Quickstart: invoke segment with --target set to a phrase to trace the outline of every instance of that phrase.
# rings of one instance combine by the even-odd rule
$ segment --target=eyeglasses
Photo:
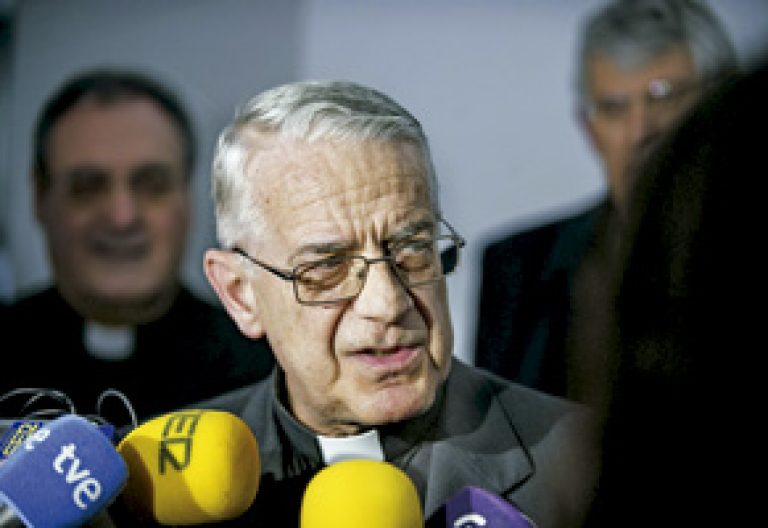
[[[449,234],[434,236],[416,236],[386,244],[384,256],[373,258],[356,255],[337,255],[298,265],[291,271],[282,270],[255,259],[240,248],[234,246],[231,250],[280,278],[293,282],[294,291],[297,302],[307,305],[330,305],[346,301],[355,297],[361,292],[367,278],[370,265],[379,262],[386,262],[404,287],[408,289],[433,283],[455,270],[458,265],[461,248],[467,243],[448,223],[441,219],[440,223],[447,227]]]
[[[694,80],[684,80],[674,81],[664,78],[651,80],[640,96],[644,99],[647,108],[650,113],[673,115],[687,107],[683,104],[689,101],[693,101],[695,96],[700,92],[701,84]],[[635,96],[631,94],[619,94],[600,97],[588,104],[586,108],[588,115],[594,119],[601,119],[608,122],[616,122],[622,120],[628,115]]]

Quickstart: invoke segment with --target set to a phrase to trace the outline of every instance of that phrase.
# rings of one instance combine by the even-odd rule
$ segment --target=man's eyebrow
[[[356,246],[353,242],[334,241],[332,242],[321,242],[304,244],[291,253],[288,258],[289,263],[302,256],[335,255],[347,253]],[[435,230],[436,221],[429,219],[410,224],[402,228],[386,239],[386,242],[390,244],[409,239],[420,233],[427,232],[431,233]]]
[[[409,239],[420,233],[426,232],[433,233],[435,229],[435,221],[430,219],[428,220],[424,220],[410,224],[406,226],[387,238],[387,243],[395,243]]]
[[[81,165],[77,165],[68,169],[62,174],[67,178],[92,177],[96,175],[100,176],[107,175],[109,171],[97,165],[89,164],[83,164]]]
[[[332,255],[347,252],[353,247],[353,244],[349,242],[323,242],[319,243],[309,243],[301,246],[289,255],[288,262],[291,263],[295,261],[298,257],[305,256]]]

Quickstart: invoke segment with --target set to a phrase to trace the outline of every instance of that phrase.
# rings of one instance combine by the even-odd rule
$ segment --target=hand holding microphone
[[[148,421],[129,432],[117,447],[128,465],[130,476],[120,499],[127,509],[141,517],[165,525],[189,525],[228,520],[238,517],[250,507],[257,493],[260,479],[260,462],[257,442],[248,426],[239,418],[229,412],[206,410],[187,410],[166,414]]]
[[[127,474],[126,465],[109,440],[93,423],[76,415],[66,415],[49,422],[29,436],[24,442],[0,467],[0,526],[64,527],[81,526],[101,513],[112,501],[126,482]]]

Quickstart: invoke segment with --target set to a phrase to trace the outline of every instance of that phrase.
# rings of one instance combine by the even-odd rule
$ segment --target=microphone
[[[0,467],[19,447],[23,446],[25,441],[41,428],[52,421],[49,419],[0,419]],[[107,439],[114,441],[116,433],[116,428],[111,424],[105,422],[101,423],[90,421],[90,423],[104,434]]]
[[[497,495],[484,489],[472,486],[466,486],[450,498],[435,512],[431,515],[425,524],[425,528],[536,528],[536,524],[513,505]]]
[[[248,426],[238,417],[228,412],[208,410],[185,410],[162,415],[145,422],[128,433],[120,442],[117,449],[127,463],[130,476],[119,500],[129,512],[143,519],[164,525],[188,525],[230,520],[244,513],[254,501],[260,481],[260,460],[257,442]]]
[[[367,459],[347,459],[328,466],[316,474],[307,486],[302,501],[300,516],[300,528],[358,528],[362,526],[369,528],[423,528],[423,516],[419,498],[414,484],[404,472],[390,463]]]
[[[17,388],[0,395],[0,404],[6,406],[14,399],[19,400],[20,404],[13,414],[15,418],[0,418],[0,465],[33,434],[46,424],[58,417],[68,415],[78,415],[85,418],[99,429],[114,444],[117,440],[117,428],[102,416],[102,405],[108,397],[118,397],[131,418],[134,428],[137,422],[135,413],[127,396],[114,389],[108,389],[102,392],[97,401],[96,406],[97,414],[83,415],[77,412],[73,402],[66,394],[55,389],[37,388]],[[56,403],[56,407],[50,407],[50,399]],[[44,404],[48,400],[48,407]],[[26,400],[21,402],[23,396]]]
[[[60,527],[81,526],[101,513],[115,498],[127,479],[126,464],[116,451],[109,439],[91,422],[77,415],[66,415],[44,424],[27,437],[21,445],[8,457],[0,468],[0,527],[25,526],[37,527],[54,526]]]

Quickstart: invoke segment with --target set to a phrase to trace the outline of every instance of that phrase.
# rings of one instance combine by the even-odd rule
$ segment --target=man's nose
[[[665,117],[658,112],[659,111],[646,101],[642,100],[636,100],[629,107],[627,119],[627,127],[629,140],[633,146],[639,146],[647,143],[660,134],[663,128]]]
[[[386,322],[396,322],[413,306],[413,300],[407,288],[394,271],[389,261],[385,260],[377,260],[368,264],[368,269],[362,289],[354,302],[354,309],[364,317],[370,319]]]
[[[136,196],[130,189],[124,186],[116,186],[111,189],[106,205],[106,214],[112,224],[121,227],[130,225],[139,217],[139,204]]]

